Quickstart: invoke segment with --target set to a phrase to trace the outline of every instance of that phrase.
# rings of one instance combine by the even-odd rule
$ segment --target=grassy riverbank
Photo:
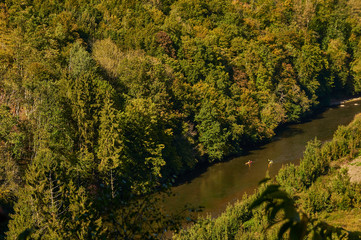
[[[361,235],[361,214],[360,210],[361,204],[361,187],[359,179],[351,178],[348,173],[352,174],[359,169],[359,159],[361,143],[361,115],[357,115],[352,123],[347,126],[342,126],[336,131],[332,140],[323,144],[316,140],[309,142],[299,166],[291,164],[284,167],[273,181],[281,186],[281,190],[285,191],[293,200],[298,211],[305,213],[311,219],[316,219],[336,228],[345,235],[345,239],[359,239]],[[281,224],[277,224],[266,230],[271,222],[266,213],[264,207],[251,210],[250,205],[264,190],[266,186],[261,186],[254,195],[244,197],[244,199],[231,206],[219,217],[215,219],[207,218],[202,218],[190,228],[181,232],[173,238],[177,239],[277,239]],[[281,213],[277,218],[282,219]]]

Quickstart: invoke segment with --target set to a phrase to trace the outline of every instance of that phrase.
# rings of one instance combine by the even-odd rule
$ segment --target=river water
[[[305,149],[306,143],[316,137],[323,141],[331,139],[334,132],[339,125],[346,125],[351,122],[355,115],[361,111],[361,101],[353,101],[337,107],[328,108],[322,113],[317,115],[310,121],[300,124],[289,125],[282,130],[273,138],[271,142],[240,157],[235,158],[225,162],[215,164],[209,167],[202,173],[187,182],[172,189],[175,196],[166,200],[165,206],[173,211],[180,209],[186,204],[204,207],[202,215],[209,214],[216,216],[225,210],[228,204],[235,202],[237,199],[241,199],[244,193],[253,193],[259,183],[266,175],[267,169],[270,176],[275,176],[280,168],[284,165],[291,162],[298,163]],[[249,160],[253,161],[250,167],[244,164]],[[268,168],[268,159],[273,161],[272,165]]]

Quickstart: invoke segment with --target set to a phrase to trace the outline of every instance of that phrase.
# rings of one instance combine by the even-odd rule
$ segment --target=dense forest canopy
[[[333,98],[361,93],[361,7],[358,0],[154,0],[150,1],[128,0],[93,1],[73,0],[56,1],[6,0],[0,2],[0,116],[1,198],[2,205],[14,210],[8,226],[7,238],[13,239],[22,234],[49,239],[70,238],[82,239],[108,237],[131,238],[135,236],[152,237],[177,221],[171,218],[158,219],[152,200],[144,197],[165,187],[174,176],[194,167],[200,161],[218,161],[243,149],[271,138],[276,128],[284,123],[297,122],[318,107],[326,104]],[[143,212],[141,217],[135,212]]]

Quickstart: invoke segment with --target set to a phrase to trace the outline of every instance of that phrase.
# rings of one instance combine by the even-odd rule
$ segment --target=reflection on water
[[[355,114],[361,112],[360,101],[346,104],[344,107],[331,108],[315,117],[314,120],[301,124],[290,125],[276,135],[273,141],[263,146],[259,149],[251,151],[245,155],[226,162],[216,164],[210,167],[203,173],[189,182],[173,188],[173,192],[177,195],[165,202],[166,207],[173,210],[179,209],[187,203],[189,203],[194,206],[204,206],[204,213],[210,213],[214,216],[224,211],[228,203],[231,203],[238,199],[241,199],[244,193],[252,193],[257,186],[258,182],[265,177],[268,166],[268,159],[273,160],[273,164],[269,167],[270,176],[274,176],[283,165],[290,162],[297,162],[301,157],[307,142],[316,137],[323,141],[330,139],[339,125],[345,125],[352,121]],[[250,167],[244,164],[249,160],[253,161]]]

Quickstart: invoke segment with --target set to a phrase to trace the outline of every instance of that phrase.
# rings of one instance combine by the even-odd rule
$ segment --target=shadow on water
[[[338,106],[331,106],[327,108],[321,108],[317,110],[318,111],[313,114],[311,114],[304,118],[299,122],[287,123],[280,126],[275,130],[276,135],[272,138],[272,142],[273,140],[277,140],[280,138],[286,138],[294,136],[298,134],[300,134],[304,133],[304,130],[298,127],[299,126],[316,120],[320,120],[325,118],[323,114],[330,109],[338,108]]]
[[[270,142],[271,141],[268,141],[263,143],[263,145],[259,144],[258,145],[250,146],[246,149],[246,147],[239,153],[232,154],[226,157],[221,161],[209,162],[205,160],[202,162],[195,165],[194,169],[189,170],[182,175],[178,176],[174,184],[173,183],[173,187],[176,187],[184,184],[188,184],[192,183],[192,181],[206,172],[207,172],[210,167],[231,161],[232,159],[241,157],[245,157],[251,154],[253,150],[254,151],[257,150],[261,150],[265,148],[264,144],[266,144]]]
[[[275,136],[270,139],[260,143],[247,146],[243,146],[242,152],[233,154],[224,158],[222,161],[220,161],[209,163],[206,159],[202,162],[197,164],[193,169],[186,172],[182,175],[177,178],[175,184],[172,186],[176,187],[183,184],[188,184],[192,182],[192,180],[200,176],[208,170],[208,168],[216,164],[219,164],[227,162],[235,158],[244,157],[251,155],[252,151],[265,149],[270,142],[274,142],[282,139],[287,138],[293,137],[299,134],[303,134],[304,130],[296,126],[318,119],[323,119],[322,113],[329,109],[326,108],[322,108],[315,114],[311,115],[304,119],[299,123],[288,123],[283,125],[279,127],[275,130]]]
[[[189,170],[182,175],[178,176],[174,184],[173,183],[173,187],[177,187],[184,184],[191,184],[193,180],[199,177],[203,174],[207,172],[211,167],[223,164],[228,162],[236,158],[244,158],[252,155],[253,151],[260,151],[266,148],[268,143],[280,140],[277,138],[273,138],[269,141],[263,142],[262,146],[261,144],[260,144],[252,146],[248,146],[248,149],[243,149],[242,152],[234,154],[231,155],[226,157],[221,161],[210,162],[204,161],[200,163],[197,164],[194,168],[194,169]],[[290,131],[293,131],[293,135],[300,134],[302,133],[302,131],[298,129],[290,129]]]
[[[275,141],[296,136],[296,135],[304,133],[304,130],[299,128],[291,127],[293,126],[289,126],[284,129],[285,130],[280,131],[276,137],[271,140],[274,141]]]

